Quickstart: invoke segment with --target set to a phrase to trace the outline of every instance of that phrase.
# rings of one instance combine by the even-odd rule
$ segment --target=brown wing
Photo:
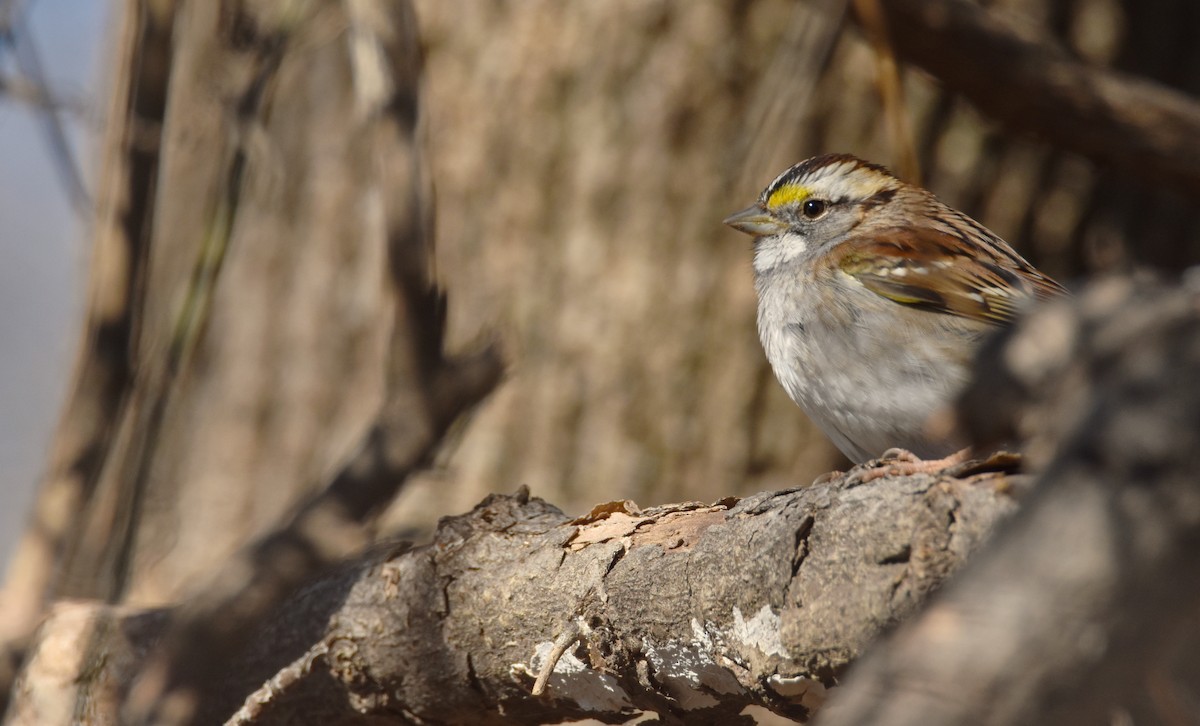
[[[883,230],[867,239],[845,243],[838,251],[837,266],[877,294],[899,303],[995,324],[1009,323],[1029,302],[1066,295],[1066,291],[1055,281],[1039,272],[1001,240],[964,216],[960,221],[969,223],[960,236],[940,229],[906,227]]]

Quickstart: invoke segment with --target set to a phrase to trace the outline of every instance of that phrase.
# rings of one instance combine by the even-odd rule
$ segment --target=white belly
[[[778,379],[792,398],[847,456],[858,462],[878,456],[890,447],[903,447],[922,457],[943,457],[962,445],[954,440],[932,440],[926,432],[926,424],[931,415],[952,403],[969,374],[963,349],[974,346],[980,333],[971,325],[942,314],[907,309],[866,290],[852,292],[853,305],[824,309],[797,303],[796,286],[807,283],[792,275],[786,284],[764,284],[760,277],[758,330],[763,347]]]

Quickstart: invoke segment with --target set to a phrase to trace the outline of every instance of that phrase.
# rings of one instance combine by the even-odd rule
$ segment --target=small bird
[[[975,351],[988,333],[1010,322],[1030,303],[1067,294],[1062,286],[1033,267],[998,236],[973,219],[941,202],[932,193],[899,180],[888,169],[844,153],[813,157],[786,170],[763,191],[756,203],[724,220],[726,224],[755,238],[753,264],[758,301],[757,327],[768,361],[789,395],[849,459],[860,463],[897,447],[921,459],[947,457],[965,444],[953,434],[930,434],[926,422],[953,401],[966,383]]]

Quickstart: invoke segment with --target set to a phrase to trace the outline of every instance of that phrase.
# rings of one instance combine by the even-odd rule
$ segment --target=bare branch
[[[90,219],[92,207],[80,167],[60,114],[66,104],[54,101],[35,38],[22,10],[18,6],[10,5],[0,9],[0,49],[7,45],[11,50],[22,73],[18,76],[0,77],[0,93],[11,92],[19,99],[29,101],[40,117],[41,125],[58,172],[70,200],[78,213]]]
[[[805,717],[878,632],[911,613],[981,542],[998,519],[1014,509],[1006,474],[985,473],[965,479],[925,475],[877,480],[856,487],[844,476],[821,485],[709,505],[683,504],[640,510],[628,502],[600,507],[577,521],[526,493],[490,497],[468,514],[443,520],[431,545],[381,551],[345,566],[281,604],[198,694],[199,722],[210,723],[230,718],[250,692],[267,693],[241,723],[272,724],[303,722],[371,723],[374,718],[471,724],[527,724],[586,717],[612,722],[627,720],[638,709],[654,710],[670,723],[729,724],[749,704],[762,704],[795,717]],[[121,690],[125,675],[100,670],[75,687]],[[535,696],[535,678],[548,665],[545,693]],[[115,616],[98,605],[97,618]]]
[[[981,110],[1014,130],[1034,134],[1061,148],[1073,151],[1151,182],[1169,184],[1195,197],[1200,196],[1200,103],[1186,95],[1130,75],[1089,67],[1048,42],[1025,38],[992,13],[964,0],[883,0],[893,46],[902,58],[928,71],[950,89],[964,95]]]

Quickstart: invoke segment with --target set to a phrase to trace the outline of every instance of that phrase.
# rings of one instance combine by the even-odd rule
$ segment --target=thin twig
[[[90,219],[91,201],[83,180],[82,172],[60,114],[61,105],[51,101],[53,94],[48,90],[50,85],[31,29],[24,13],[14,3],[0,9],[0,20],[7,24],[0,26],[5,33],[0,36],[0,41],[11,48],[21,73],[19,87],[24,89],[24,95],[42,100],[31,106],[39,113],[42,129],[55,162],[55,167],[73,205],[78,213]]]
[[[313,646],[300,657],[280,670],[259,688],[247,697],[242,707],[225,722],[225,726],[242,726],[253,723],[263,711],[263,707],[285,694],[290,687],[304,679],[312,670],[313,665],[317,660],[325,657],[328,652],[328,645],[324,640]]]
[[[587,635],[589,628],[581,617],[576,617],[567,624],[562,632],[557,638],[542,664],[531,692],[533,696],[539,696],[544,693],[549,679],[559,661],[570,647]]]

